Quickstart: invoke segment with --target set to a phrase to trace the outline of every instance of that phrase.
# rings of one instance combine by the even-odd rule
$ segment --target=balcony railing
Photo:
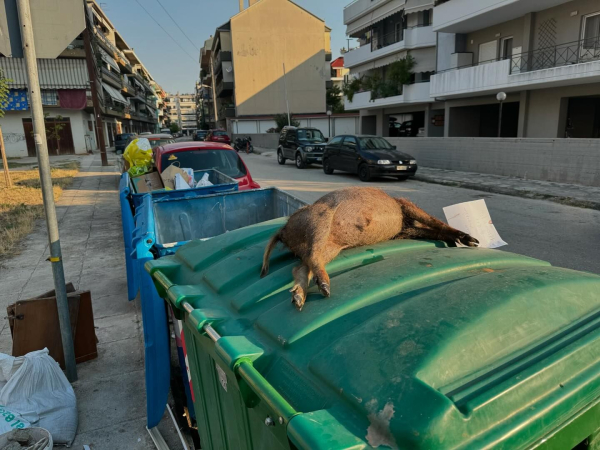
[[[510,72],[511,74],[528,72],[570,65],[577,64],[600,60],[600,36],[581,40],[512,55],[511,60]]]

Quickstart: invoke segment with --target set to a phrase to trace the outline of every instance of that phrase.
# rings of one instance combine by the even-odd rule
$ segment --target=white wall
[[[357,121],[357,117],[350,117],[346,118],[338,118],[332,119],[332,132],[334,135],[353,134],[357,134],[358,132]]]
[[[31,117],[30,111],[7,111],[4,116],[0,121],[4,137],[8,157],[24,157],[28,156],[22,119]],[[50,113],[50,118],[59,115],[70,119],[74,146],[76,153],[86,153],[85,135],[87,130],[87,119],[83,119],[88,117],[88,114],[81,111],[67,110],[56,108],[48,108],[46,111]]]

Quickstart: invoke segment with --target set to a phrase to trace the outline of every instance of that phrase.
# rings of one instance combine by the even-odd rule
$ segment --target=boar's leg
[[[305,265],[305,264],[301,264],[303,265],[298,266],[293,269],[294,285],[290,291],[292,294],[292,303],[301,311],[304,305],[306,298],[308,287],[313,275],[310,269]]]
[[[340,252],[343,248],[342,246],[329,242],[328,242],[323,245],[313,249],[311,256],[307,262],[309,267],[315,276],[317,285],[323,296],[328,297],[330,296],[330,279],[328,274],[325,269],[325,265],[334,259]]]

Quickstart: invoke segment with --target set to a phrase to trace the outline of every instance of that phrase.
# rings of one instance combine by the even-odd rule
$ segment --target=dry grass
[[[42,196],[38,170],[24,170],[22,171],[12,171],[11,176],[13,183],[13,188],[7,188],[3,175],[0,173],[0,260],[4,259],[15,252],[20,241],[31,232],[36,220],[44,216]],[[54,199],[58,200],[63,190],[72,184],[74,175],[79,171],[79,164],[75,162],[69,162],[52,169],[52,175],[54,195]]]

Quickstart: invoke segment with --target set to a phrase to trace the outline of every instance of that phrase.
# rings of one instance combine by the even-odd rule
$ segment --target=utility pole
[[[39,82],[34,39],[29,0],[17,0],[23,51],[27,73],[27,83],[31,105],[34,139],[38,161],[41,186],[48,233],[50,252],[50,260],[53,274],[58,314],[67,377],[70,382],[77,381],[77,373],[68,301],[65,282],[58,226],[55,207],[43,112]]]
[[[98,94],[98,89],[101,85],[98,82],[95,62],[93,58],[93,52],[91,42],[91,25],[89,21],[87,13],[85,13],[87,6],[84,1],[84,10],[86,26],[83,34],[84,36],[84,44],[86,56],[86,61],[91,90],[94,113],[98,139],[98,143],[100,150],[102,166],[108,166],[105,141],[104,138],[104,132],[101,114],[102,112]]]
[[[287,112],[288,121],[288,125],[291,126],[292,125],[290,117],[290,113],[289,106],[287,90],[286,77],[285,63],[283,63],[283,72],[285,97]]]

